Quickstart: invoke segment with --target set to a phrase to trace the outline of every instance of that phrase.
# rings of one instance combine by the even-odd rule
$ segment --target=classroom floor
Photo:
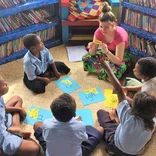
[[[19,95],[23,100],[23,105],[26,110],[32,105],[34,105],[47,109],[49,109],[49,105],[51,104],[52,100],[62,93],[62,91],[52,82],[48,85],[46,89],[46,93],[37,95],[28,90],[23,83],[23,68],[22,59],[21,59],[2,65],[0,65],[0,74],[5,80],[8,83],[9,87],[9,92],[4,96],[4,100],[6,101],[10,98],[15,95]],[[102,81],[98,80],[96,76],[83,71],[83,69],[82,62],[75,62],[73,63],[68,61],[66,50],[64,45],[60,45],[62,46],[55,47],[50,49],[51,52],[56,62],[57,61],[61,61],[65,63],[71,68],[71,72],[69,74],[70,77],[78,83],[81,87],[81,88],[70,94],[75,98],[77,105],[77,109],[89,108],[93,111],[92,112],[93,117],[95,126],[98,125],[97,119],[97,115],[96,114],[99,109],[104,109],[109,110],[108,108],[104,108],[104,106],[103,102],[101,102],[85,106],[82,105],[77,93],[80,91],[87,89],[96,87],[100,87],[102,90],[107,88],[112,89],[112,87],[110,83],[106,81]],[[154,136],[151,142],[147,145],[146,149],[142,155],[143,156],[155,156],[156,154],[156,136]],[[104,150],[104,146],[102,141],[96,149],[92,154],[92,156],[108,156]],[[29,131],[32,131],[32,133],[31,137],[34,138],[32,126],[24,124],[21,125],[22,129]]]

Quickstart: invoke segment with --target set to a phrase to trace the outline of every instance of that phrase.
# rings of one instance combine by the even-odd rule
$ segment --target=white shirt
[[[156,77],[152,78],[145,82],[144,83],[141,89],[141,92],[145,91],[152,90],[156,92]]]

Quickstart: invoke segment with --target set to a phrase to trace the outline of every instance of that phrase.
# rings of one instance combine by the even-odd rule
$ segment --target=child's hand
[[[123,90],[126,96],[127,96],[128,90],[126,86],[121,88],[123,89]]]
[[[110,66],[106,63],[105,58],[107,57],[103,54],[101,54],[97,56],[97,60],[98,64],[99,64],[105,69],[110,69]]]
[[[61,76],[61,73],[57,72],[56,71],[55,75],[58,80]]]
[[[80,116],[78,116],[74,118],[77,119],[75,120],[82,121],[82,117]]]

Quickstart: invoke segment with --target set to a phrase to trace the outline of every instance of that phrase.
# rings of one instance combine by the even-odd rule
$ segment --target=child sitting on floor
[[[142,80],[143,82],[143,84],[142,85],[134,86],[127,86],[123,87],[123,89],[126,94],[130,91],[132,92],[136,92],[140,90],[141,90],[141,92],[145,91],[152,90],[156,92],[156,59],[152,57],[147,57],[139,59],[135,66],[134,71],[133,69],[134,74],[136,77],[137,78]],[[128,98],[129,101],[132,99]]]
[[[67,74],[71,71],[70,70],[63,62],[55,62],[51,54],[47,48],[45,48],[43,43],[40,38],[40,37],[35,34],[28,34],[24,36],[23,41],[24,45],[28,50],[28,51],[24,57],[23,59],[24,67],[24,78],[23,80],[27,88],[28,88],[31,90],[36,93],[44,93],[46,85],[51,82],[54,78],[55,76],[58,80],[60,78],[61,74]]]
[[[57,98],[53,101],[50,107],[54,117],[53,119],[48,119],[42,123],[43,122],[39,122],[35,123],[34,127],[35,135],[36,139],[40,141],[39,142],[43,149],[46,153],[46,156],[89,156],[90,154],[96,146],[100,141],[102,139],[103,129],[102,127],[98,127],[97,129],[91,126],[85,126],[83,122],[79,118],[75,118],[76,104],[74,98],[68,94],[64,93]]]
[[[156,95],[154,91],[152,90],[144,91],[140,93],[136,94],[136,95],[133,100],[131,107],[130,106],[123,91],[122,87],[120,83],[113,73],[109,65],[105,62],[102,55],[98,59],[99,62],[103,67],[106,71],[111,82],[118,96],[119,102],[118,106],[117,107],[117,111],[118,117],[120,121],[119,125],[117,124],[115,120],[111,119],[108,112],[104,110],[99,110],[97,113],[99,123],[104,129],[104,143],[105,141],[107,151],[111,154],[115,156],[135,156],[141,153],[143,150],[148,141],[150,141],[150,140],[155,129],[155,125],[153,119],[156,115]]]
[[[30,140],[24,140],[27,139],[30,137],[31,133],[22,131],[20,127],[20,121],[25,119],[26,115],[26,113],[24,109],[22,107],[22,100],[19,96],[15,96],[11,98],[8,102],[7,101],[5,106],[2,96],[8,92],[9,87],[8,87],[6,82],[0,76],[0,123],[1,121],[0,128],[0,151],[5,155],[24,156],[37,156],[39,153],[39,148],[38,144],[34,141],[29,139]]]

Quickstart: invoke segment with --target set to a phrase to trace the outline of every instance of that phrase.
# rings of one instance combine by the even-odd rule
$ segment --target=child
[[[124,89],[125,93],[128,93],[130,91],[136,92],[137,91],[141,90],[141,92],[145,91],[152,90],[156,92],[156,59],[152,57],[147,57],[139,59],[135,66],[134,71],[133,69],[134,74],[136,77],[137,78],[142,80],[143,81],[143,85],[133,86],[129,86],[123,87],[123,91]],[[130,102],[131,99],[128,98]]]
[[[103,110],[100,110],[97,112],[98,120],[100,124],[104,129],[104,140],[106,144],[107,150],[108,150],[110,154],[117,156],[132,156],[140,154],[143,150],[148,141],[150,141],[150,140],[155,129],[155,125],[154,124],[153,119],[156,115],[156,98],[155,91],[151,90],[147,92],[143,92],[136,94],[131,107],[126,99],[126,98],[119,81],[118,80],[114,75],[109,65],[107,65],[104,61],[103,56],[99,56],[98,61],[99,59],[99,62],[103,67],[106,71],[111,82],[118,96],[119,102],[120,102],[117,107],[117,113],[120,121],[119,125],[117,124],[115,120],[111,120],[109,113]]]
[[[36,142],[35,142],[32,140],[25,140],[22,138],[29,138],[31,133],[27,132],[23,132],[20,127],[20,120],[24,120],[26,116],[26,112],[25,111],[22,107],[22,100],[19,96],[15,96],[10,99],[5,105],[2,97],[1,96],[7,93],[9,88],[8,87],[6,81],[5,83],[1,76],[0,79],[0,123],[1,121],[0,130],[0,150],[1,150],[3,154],[19,156],[28,156],[26,155],[33,156],[37,156],[39,152],[39,147]]]
[[[62,62],[55,62],[51,54],[47,48],[45,48],[43,43],[40,38],[40,37],[35,34],[28,34],[24,36],[23,41],[24,46],[28,49],[28,51],[24,57],[23,59],[24,67],[24,78],[23,80],[27,88],[28,88],[34,92],[37,93],[44,93],[45,91],[45,86],[53,80],[54,80],[54,76],[58,79],[59,79],[61,75],[60,73],[64,74],[68,74],[70,71],[70,69]]]
[[[89,156],[90,154],[99,142],[102,137],[103,132],[103,128],[99,127],[96,129],[91,126],[85,126],[83,122],[78,119],[80,118],[75,118],[76,104],[74,98],[72,97],[68,94],[64,93],[57,98],[53,101],[50,107],[54,117],[53,119],[48,119],[42,123],[40,122],[35,123],[34,128],[35,134],[34,134],[37,140],[39,140],[40,145],[42,146],[44,151],[46,151],[46,156]]]

